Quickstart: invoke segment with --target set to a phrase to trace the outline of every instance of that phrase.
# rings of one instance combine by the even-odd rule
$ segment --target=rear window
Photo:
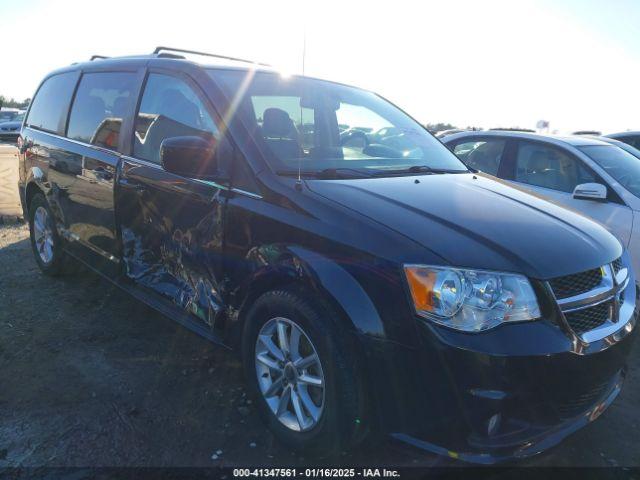
[[[50,77],[44,82],[38,91],[32,103],[28,116],[27,125],[50,132],[59,134],[63,134],[68,106],[75,87],[76,79],[76,72],[69,72]]]
[[[134,96],[135,80],[135,73],[110,72],[106,73],[92,73],[84,74],[80,82],[71,111],[67,135],[69,138],[88,143],[112,150],[118,150],[120,132],[123,120],[129,109]]]

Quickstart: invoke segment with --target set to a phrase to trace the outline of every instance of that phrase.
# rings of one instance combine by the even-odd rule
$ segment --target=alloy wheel
[[[281,423],[291,430],[300,432],[310,430],[316,426],[320,420],[323,411],[325,399],[325,380],[319,356],[315,347],[308,336],[298,324],[287,318],[277,317],[271,319],[264,324],[257,337],[255,349],[255,365],[260,390],[268,406]]]
[[[44,264],[49,264],[53,259],[54,238],[51,223],[48,212],[43,206],[39,206],[34,214],[33,229],[35,244],[38,255]]]

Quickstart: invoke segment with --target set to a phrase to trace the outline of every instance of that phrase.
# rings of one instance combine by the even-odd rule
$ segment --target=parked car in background
[[[249,391],[262,418],[277,438],[292,448],[335,455],[363,440],[372,430],[415,447],[467,461],[490,463],[537,454],[598,417],[620,393],[626,370],[626,359],[637,331],[636,285],[629,254],[617,239],[596,222],[484,175],[474,173],[413,119],[378,95],[357,88],[306,77],[286,77],[252,63],[227,66],[187,61],[182,50],[159,48],[152,54],[74,64],[47,75],[34,96],[19,139],[19,192],[29,227],[34,258],[44,275],[65,274],[72,259],[79,259],[138,299],[212,341],[236,349],[242,359]]]
[[[20,112],[20,110],[15,108],[3,108],[1,109],[0,110],[0,123],[13,120]]]
[[[609,138],[615,139],[628,144],[636,148],[640,148],[640,131],[626,131],[628,132],[623,132],[604,135]]]
[[[522,189],[552,200],[559,204],[580,212],[600,222],[614,234],[631,252],[635,272],[640,274],[640,160],[624,149],[604,141],[585,136],[560,137],[519,132],[487,131],[483,132],[466,132],[446,137],[443,141],[454,153],[470,167],[508,181]]]
[[[579,135],[594,136],[598,136],[602,135],[602,133],[598,131],[592,130],[578,130],[580,131],[576,131],[572,132],[572,135]]]
[[[13,117],[12,120],[4,122],[0,122],[0,142],[11,142],[15,143],[19,137],[20,131],[25,114],[23,113],[19,113]]]
[[[626,151],[635,157],[640,159],[640,150],[632,146],[631,144],[620,141],[613,138],[602,136],[589,136],[590,138],[614,145]]]

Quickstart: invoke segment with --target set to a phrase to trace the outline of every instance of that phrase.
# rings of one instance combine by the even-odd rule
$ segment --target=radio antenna
[[[303,38],[302,61],[302,75],[304,78],[305,72],[306,45],[306,26],[303,26]],[[301,162],[302,160],[301,155],[298,155],[298,175],[297,179],[296,188],[300,192],[302,189],[301,174]],[[300,127],[304,132],[303,117],[303,109],[302,104],[300,104]],[[302,94],[301,92],[300,103],[302,102]],[[304,89],[304,82],[301,83]]]

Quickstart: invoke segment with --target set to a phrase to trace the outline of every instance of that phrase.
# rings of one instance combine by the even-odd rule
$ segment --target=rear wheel
[[[43,194],[38,193],[33,198],[29,206],[29,220],[31,243],[35,259],[42,272],[48,275],[54,276],[69,272],[72,268],[72,261],[64,251],[61,239],[57,232],[55,220],[48,204]]]
[[[335,454],[353,445],[362,435],[364,429],[361,385],[355,371],[357,362],[340,329],[332,310],[305,293],[286,290],[267,292],[258,298],[247,314],[243,343],[243,359],[250,393],[256,398],[259,412],[276,437],[293,449],[310,451],[323,455]]]

